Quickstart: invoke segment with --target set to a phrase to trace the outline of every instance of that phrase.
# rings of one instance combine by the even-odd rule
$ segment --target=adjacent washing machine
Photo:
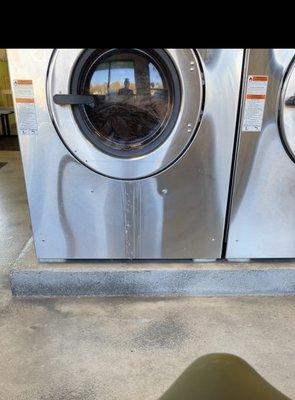
[[[242,114],[236,163],[236,168],[226,256],[232,258],[295,258],[295,252],[295,49],[251,49],[246,52],[246,62],[245,79]]]
[[[8,50],[8,56],[28,199],[37,257],[41,260],[92,259],[216,259],[221,257],[230,174],[244,53],[242,49],[36,49]]]

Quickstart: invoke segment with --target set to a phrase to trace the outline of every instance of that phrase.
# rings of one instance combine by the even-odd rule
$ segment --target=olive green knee
[[[246,362],[242,359],[234,355],[222,353],[216,353],[203,356],[199,358],[189,366],[163,395],[159,400],[290,400],[267,382]]]

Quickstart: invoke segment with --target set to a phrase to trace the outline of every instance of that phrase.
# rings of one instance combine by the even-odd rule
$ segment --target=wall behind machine
[[[0,49],[0,107],[13,107],[13,104],[11,88],[9,74],[9,73],[6,50],[4,49]],[[15,125],[15,114],[10,114],[9,117],[10,124]]]

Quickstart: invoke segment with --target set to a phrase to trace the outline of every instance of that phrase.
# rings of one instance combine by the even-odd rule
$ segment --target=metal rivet
[[[168,190],[169,189],[165,188],[161,190],[163,191],[162,192],[163,194],[167,194]]]
[[[193,71],[194,71],[194,67],[191,67],[190,70]]]
[[[193,65],[195,64],[194,61],[191,61],[190,64]]]

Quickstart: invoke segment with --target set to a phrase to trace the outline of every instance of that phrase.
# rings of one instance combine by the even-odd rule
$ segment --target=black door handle
[[[62,94],[54,94],[53,99],[54,103],[60,105],[76,105],[81,104],[90,105],[94,103],[94,97],[90,95],[82,95]]]
[[[286,100],[285,105],[288,106],[295,106],[295,95],[293,96],[292,96]]]

